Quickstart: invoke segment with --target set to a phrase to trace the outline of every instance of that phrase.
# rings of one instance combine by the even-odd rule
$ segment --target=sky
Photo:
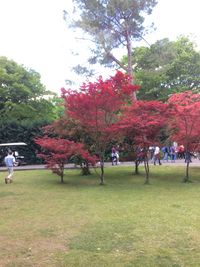
[[[0,0],[0,56],[5,56],[26,67],[31,68],[41,74],[41,82],[45,85],[47,89],[60,94],[60,87],[67,87],[64,80],[72,80],[77,81],[77,77],[70,68],[77,64],[84,64],[88,53],[87,46],[84,41],[78,40],[76,35],[72,30],[68,28],[63,18],[63,10],[68,10],[70,13],[73,9],[72,0]],[[171,40],[175,40],[182,34],[190,36],[190,39],[195,41],[200,49],[200,39],[199,20],[200,0],[158,0],[158,4],[154,9],[152,14],[147,20],[146,24],[154,22],[156,30],[144,37],[151,45],[157,40],[168,37]],[[146,45],[142,42],[137,45]],[[76,55],[75,51],[79,52]]]

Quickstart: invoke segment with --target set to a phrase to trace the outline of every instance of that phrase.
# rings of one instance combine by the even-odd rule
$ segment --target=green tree
[[[94,45],[91,50],[91,58],[88,60],[90,64],[94,64],[99,63],[108,66],[112,66],[114,62],[124,70],[132,77],[132,40],[141,40],[147,31],[143,24],[145,19],[145,14],[149,15],[156,4],[156,0],[95,0],[73,0],[75,7],[75,13],[78,14],[71,24],[72,27],[81,29],[86,35],[85,39],[90,39]],[[121,47],[125,47],[127,50],[128,66],[124,65],[114,54],[115,49]],[[65,14],[65,19],[68,23],[69,17],[66,11]],[[78,66],[77,70],[81,73],[81,66]]]
[[[43,97],[52,94],[46,90],[44,85],[40,82],[40,74],[35,71],[31,69],[28,69],[23,66],[18,64],[12,60],[9,60],[5,57],[0,57],[0,122],[13,120],[19,121],[32,120],[32,121],[36,119],[53,121],[55,115],[53,109],[54,111],[54,105],[51,101]]]
[[[52,104],[54,108],[53,109],[53,118],[57,119],[62,117],[64,114],[64,102],[63,98],[62,98],[56,94],[54,94],[52,98],[49,99],[49,100]]]
[[[133,50],[133,57],[135,61],[134,72],[137,81],[141,86],[137,96],[139,99],[152,100],[166,100],[171,94],[181,92],[188,90],[197,91],[200,86],[200,52],[196,50],[195,44],[188,39],[188,37],[182,36],[175,41],[170,41],[166,38],[158,41],[149,47],[138,47]],[[122,61],[124,64],[128,64],[128,59],[125,55]]]

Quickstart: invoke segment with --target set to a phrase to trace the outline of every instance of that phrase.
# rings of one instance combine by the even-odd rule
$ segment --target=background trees
[[[170,95],[174,93],[185,91],[190,89],[198,91],[200,87],[200,52],[196,50],[194,43],[190,41],[187,37],[181,36],[175,41],[170,41],[166,38],[158,41],[149,47],[138,47],[133,50],[134,66],[134,73],[137,83],[141,85],[140,89],[137,93],[138,98],[144,100],[167,100]],[[128,60],[126,56],[125,56],[122,61],[126,64]]]
[[[31,69],[27,69],[23,66],[19,65],[15,62],[4,57],[0,57],[0,118],[0,122],[9,121],[20,121],[39,120],[51,121],[56,118],[56,114],[54,112],[54,107],[53,103],[46,98],[43,97],[53,93],[46,90],[44,86],[41,82],[39,73]]]
[[[78,15],[71,24],[72,27],[80,29],[85,33],[84,39],[90,39],[94,45],[91,48],[91,56],[88,63],[92,64],[99,63],[105,65],[110,66],[114,63],[119,66],[124,70],[132,77],[132,41],[142,39],[144,34],[146,33],[148,29],[144,27],[145,15],[149,15],[156,4],[156,0],[144,0],[140,1],[134,0],[110,0],[106,1],[100,0],[96,1],[90,0],[73,0],[75,7],[76,14]],[[126,47],[128,62],[127,66],[123,64],[117,56],[115,56],[115,49],[121,47]],[[68,23],[69,17],[65,11],[65,19]],[[79,72],[81,68],[79,65]]]
[[[59,107],[62,100],[51,92],[47,91],[43,84],[41,82],[39,73],[31,69],[28,69],[5,57],[0,57],[0,143],[23,141],[27,143],[27,147],[20,148],[21,152],[25,157],[27,163],[31,163],[42,162],[36,156],[36,152],[38,148],[33,141],[36,136],[41,136],[43,134],[40,128],[50,123],[63,114],[64,108]]]

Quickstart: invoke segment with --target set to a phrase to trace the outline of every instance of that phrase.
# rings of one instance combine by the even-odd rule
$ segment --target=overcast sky
[[[61,87],[65,86],[65,79],[77,79],[71,70],[74,63],[82,63],[84,60],[82,55],[88,54],[84,47],[85,45],[80,41],[76,40],[71,32],[67,27],[63,19],[63,9],[72,10],[72,0],[0,0],[0,56],[5,56],[29,68],[32,68],[40,73],[42,82],[48,89],[59,93]],[[153,43],[157,40],[167,37],[171,40],[175,40],[180,34],[191,35],[191,39],[196,41],[200,49],[199,13],[200,5],[200,0],[158,0],[158,4],[154,10],[150,20],[154,22],[157,29],[155,32],[145,37],[149,43]],[[72,55],[74,50],[79,50],[79,56]]]

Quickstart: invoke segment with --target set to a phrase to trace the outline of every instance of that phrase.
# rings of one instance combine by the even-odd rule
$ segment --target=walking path
[[[45,165],[25,165],[23,166],[19,166],[15,167],[15,170],[40,170],[45,169]],[[162,165],[165,166],[184,166],[187,164],[183,161],[185,160],[177,160],[173,163],[170,161],[166,162],[162,162]],[[134,166],[134,162],[122,162],[116,166],[112,166],[111,162],[106,162],[105,165],[105,167],[109,167],[110,166],[114,167],[123,166]],[[191,163],[190,164],[191,167],[197,166],[200,167],[200,160],[198,159],[193,159]],[[80,168],[79,167],[79,166],[77,167],[76,168],[74,164],[66,164],[65,168],[68,169]],[[8,170],[6,168],[6,167],[0,167],[0,171]],[[149,162],[150,165],[153,165],[153,163]],[[158,166],[157,164],[155,167]],[[143,165],[142,163],[141,165]]]

